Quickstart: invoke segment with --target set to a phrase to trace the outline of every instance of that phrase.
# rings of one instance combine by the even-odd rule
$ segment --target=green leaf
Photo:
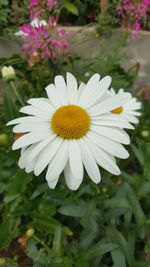
[[[80,243],[80,247],[82,248],[86,248],[90,246],[90,245],[97,236],[98,234],[97,230],[96,232],[92,231],[90,232],[89,230],[88,234],[86,234],[84,238],[83,236]]]
[[[12,98],[6,89],[4,92],[3,100],[4,104],[4,108],[5,116],[7,121],[11,120],[19,116],[19,113],[17,107],[15,103],[12,99]]]
[[[24,170],[19,170],[17,174],[12,177],[9,184],[8,185],[6,190],[7,194],[5,198],[4,197],[4,202],[7,203],[13,200],[25,191],[27,186],[29,182],[31,182],[33,176],[32,174],[28,174],[23,171]]]
[[[0,3],[0,5],[8,5],[8,0],[1,0]]]
[[[138,181],[137,180],[137,176],[136,178],[134,174],[132,174],[132,175],[127,173],[123,171],[121,173],[121,178],[122,176],[124,180],[128,182],[128,183],[132,185],[136,185]]]
[[[117,248],[118,246],[117,244],[113,243],[99,244],[99,243],[95,245],[91,248],[89,248],[83,251],[79,256],[80,258],[81,256],[81,260],[90,260],[95,257],[97,256],[101,256]]]
[[[131,146],[132,150],[136,156],[138,160],[142,167],[143,166],[144,166],[145,161],[144,156],[140,148],[138,148],[134,145],[132,144]]]
[[[114,265],[113,263],[113,267],[119,267],[119,266],[123,267],[127,267],[124,254],[123,253],[120,248],[118,248],[116,249],[111,251],[111,255],[113,260]]]
[[[31,198],[31,200],[35,198],[46,191],[47,189],[47,183],[43,183],[39,185],[38,185],[36,189],[31,196],[30,200]]]
[[[132,207],[129,202],[126,198],[116,197],[114,198],[113,198],[106,200],[104,205],[106,206],[104,207],[114,208],[119,207],[123,208],[127,208],[131,210],[132,210]]]
[[[0,249],[2,249],[8,246],[12,239],[16,237],[18,234],[18,225],[20,221],[19,219],[15,220],[17,219],[13,220],[13,219],[9,217],[10,218],[5,219],[5,220],[0,226]]]
[[[150,261],[147,262],[143,261],[135,261],[134,266],[135,267],[150,267]]]
[[[129,265],[129,266],[133,266],[133,259],[132,250],[131,252],[128,246],[128,244],[125,238],[122,233],[118,231],[115,227],[116,226],[109,226],[107,229],[107,233],[111,241],[118,243],[120,246],[121,251],[122,251],[125,256],[126,260]]]
[[[145,224],[146,220],[146,218],[141,206],[139,201],[136,196],[135,193],[131,187],[128,183],[125,183],[125,188],[126,188],[129,200],[132,206],[134,215],[137,222],[138,226],[141,226]]]
[[[31,240],[28,241],[28,251],[27,255],[35,261],[35,262],[38,261],[40,256],[39,255],[38,250],[36,246],[35,241],[31,239]]]
[[[53,245],[53,249],[56,255],[57,256],[61,256],[61,243],[62,229],[61,225],[56,225],[54,234]]]
[[[34,226],[35,228],[43,230],[49,233],[53,234],[55,231],[56,225],[57,227],[60,223],[55,219],[50,216],[43,213],[41,213],[37,211],[36,211],[32,213],[32,217],[34,220]],[[72,235],[72,231],[67,227],[66,226],[62,226],[62,232],[66,234],[67,235]]]
[[[150,193],[150,182],[145,182],[147,183],[144,182],[142,186],[140,188],[138,192],[138,195],[141,199],[141,197],[146,197],[146,195]]]
[[[66,0],[63,4],[62,8],[65,8],[70,12],[75,15],[79,15],[79,14],[78,10],[75,5],[67,1]]]
[[[85,213],[85,207],[83,210],[83,205],[77,205],[74,203],[70,203],[66,204],[67,205],[61,207],[59,210],[60,213],[67,216],[78,217],[83,217]]]

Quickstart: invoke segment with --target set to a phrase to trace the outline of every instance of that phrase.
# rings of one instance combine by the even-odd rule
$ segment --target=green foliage
[[[69,5],[66,6],[65,2],[66,3],[68,1],[60,0],[59,3],[63,5],[65,5],[66,9],[62,10],[61,14],[60,15],[60,21],[64,22],[62,23],[77,25],[85,25],[85,24],[90,22],[90,19],[87,17],[90,15],[95,16],[98,14],[99,14],[100,9],[99,8],[99,0],[88,0],[84,1],[80,0],[73,0],[69,1]],[[76,7],[76,12],[75,10]]]
[[[4,102],[4,108],[6,109],[4,109],[6,120],[8,120],[8,121],[16,117],[18,117],[18,111],[17,107],[15,103],[12,99],[7,89],[6,89],[4,93],[4,98],[3,96]]]
[[[105,34],[107,35],[112,34],[119,21],[117,14],[117,5],[119,4],[118,1],[113,0],[115,1],[108,1],[107,7],[103,10],[102,11],[102,12],[98,14],[97,21],[97,26],[96,24],[98,34],[101,35]]]
[[[0,26],[6,25],[8,22],[11,14],[11,10],[9,6],[9,1],[7,0],[1,0],[0,3]]]
[[[12,33],[16,27],[18,24],[18,26],[23,23],[26,23],[27,21],[27,11],[25,7],[27,6],[28,0],[18,1],[17,0],[15,5],[14,5],[7,0],[0,0],[0,28],[1,34],[3,31],[5,35],[6,34]],[[10,26],[11,24],[11,28]]]
[[[62,8],[65,8],[70,12],[75,15],[78,15],[78,10],[75,5],[74,5],[71,3],[67,1],[65,1],[62,5],[61,9]]]

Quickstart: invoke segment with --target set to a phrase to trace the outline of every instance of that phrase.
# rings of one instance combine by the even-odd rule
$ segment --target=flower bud
[[[107,188],[108,187],[102,187],[102,192],[105,193],[108,191]]]
[[[114,184],[118,185],[122,184],[123,181],[122,180],[120,177],[112,177],[111,179]]]
[[[25,236],[26,234],[26,237],[30,238],[34,233],[36,231],[32,228],[29,228],[26,232]]]
[[[3,79],[7,82],[9,82],[16,79],[16,76],[14,68],[11,66],[6,67],[8,66],[3,66],[1,70]]]
[[[8,143],[8,138],[6,134],[0,134],[0,145],[7,145]]]
[[[141,136],[145,138],[148,137],[149,137],[149,131],[148,130],[144,130],[141,132]]]
[[[85,71],[84,76],[89,77],[90,76],[90,72],[86,72]]]

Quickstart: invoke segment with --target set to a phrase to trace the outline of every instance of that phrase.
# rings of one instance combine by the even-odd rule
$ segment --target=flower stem
[[[34,233],[33,237],[34,239],[42,245],[43,245],[43,246],[47,251],[49,249],[44,243],[42,240],[40,240]]]
[[[20,102],[22,106],[23,105],[24,107],[24,103],[20,97],[17,90],[15,83],[12,81],[11,80],[10,84],[13,89],[16,96]]]

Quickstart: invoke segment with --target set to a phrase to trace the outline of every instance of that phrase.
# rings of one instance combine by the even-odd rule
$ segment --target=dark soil
[[[18,239],[14,239],[9,246],[9,247],[0,251],[0,257],[5,258],[12,258],[12,259],[16,256],[17,256],[17,260],[18,266],[22,267],[31,266],[33,265],[33,263],[32,259],[27,256],[24,251],[22,247],[18,242]]]

